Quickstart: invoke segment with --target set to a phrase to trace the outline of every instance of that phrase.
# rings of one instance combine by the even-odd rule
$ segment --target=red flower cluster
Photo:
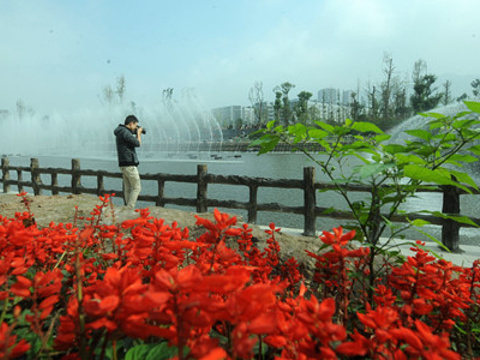
[[[339,359],[353,358],[388,359],[460,359],[460,353],[472,356],[479,350],[474,328],[480,318],[479,309],[480,263],[469,269],[456,267],[421,250],[400,266],[391,266],[389,277],[379,278],[373,290],[373,302],[369,303],[365,294],[369,249],[350,245],[354,232],[344,234],[341,227],[323,234],[320,239],[325,245],[321,254],[308,253],[317,261],[312,280],[302,274],[295,258],[285,258],[276,237],[279,231],[272,223],[266,232],[269,237],[263,249],[252,242],[252,230],[246,225],[238,226],[235,218],[214,210],[214,221],[197,217],[197,224],[206,230],[198,239],[191,240],[188,230],[152,217],[147,209],[139,211],[138,218],[115,225],[106,225],[100,220],[104,209],[111,204],[107,195],[94,210],[81,230],[73,224],[54,224],[42,229],[33,222],[23,222],[34,217],[29,210],[13,219],[0,218],[0,305],[4,309],[0,321],[0,353],[3,358],[55,356],[70,359],[107,358],[107,352],[117,359],[123,354],[139,349],[132,340],[149,348],[166,343],[173,353],[160,358],[216,360],[221,359]],[[463,342],[456,336],[463,331]],[[454,339],[456,352],[451,348]]]

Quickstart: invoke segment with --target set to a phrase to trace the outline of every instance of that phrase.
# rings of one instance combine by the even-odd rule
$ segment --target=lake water
[[[198,164],[207,164],[209,174],[235,175],[281,179],[303,179],[303,167],[316,165],[301,154],[285,153],[274,153],[258,156],[254,153],[234,153],[228,152],[212,154],[207,153],[187,154],[180,157],[173,154],[155,154],[139,151],[140,163],[139,170],[141,174],[149,173],[184,174],[196,175]],[[299,189],[258,188],[258,203],[277,203],[293,206],[303,206],[303,192]],[[212,184],[208,188],[208,198],[234,200],[244,202],[248,201],[248,186],[220,185]],[[258,224],[265,225],[273,221],[279,227],[303,229],[303,216],[299,215],[270,212],[258,212]],[[431,210],[431,211],[442,210],[442,194],[425,193],[409,200],[404,207],[410,211]],[[119,172],[114,152],[98,158],[81,158],[81,168]],[[165,197],[196,198],[196,184],[187,184],[167,182],[165,186]],[[461,206],[462,214],[474,217],[479,217],[480,204],[478,196],[462,195]],[[317,193],[317,205],[324,207],[334,206],[346,209],[346,204],[340,196],[332,192]],[[39,156],[40,167],[54,167],[71,168],[71,158],[59,156]],[[461,229],[461,240],[463,244],[475,245],[479,244],[480,229]],[[317,217],[317,230],[329,230],[335,226],[344,225],[345,221]],[[154,181],[142,181],[142,194],[157,195],[157,183]],[[9,156],[12,166],[29,166],[30,157]],[[120,179],[105,179],[105,190],[121,189],[122,184]],[[96,187],[96,177],[82,177],[82,185],[89,187]],[[421,228],[436,237],[440,238],[440,228],[435,226]],[[220,209],[241,216],[246,220],[247,216],[246,210]],[[417,232],[406,232],[407,238],[429,240]],[[58,181],[60,185],[70,183],[70,176],[59,175]],[[168,205],[166,207],[193,211],[193,208]],[[321,172],[317,167],[316,181],[324,180]],[[368,194],[354,194],[357,199],[368,198]],[[46,184],[50,184],[50,176],[46,174],[43,180]],[[146,207],[153,204],[139,202],[139,206]],[[114,199],[117,205],[123,204],[121,199]],[[11,178],[16,175],[12,171]]]

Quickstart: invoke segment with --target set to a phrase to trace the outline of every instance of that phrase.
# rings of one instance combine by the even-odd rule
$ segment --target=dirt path
[[[30,207],[38,226],[48,226],[50,222],[59,223],[70,223],[74,221],[75,213],[81,217],[89,216],[92,210],[102,203],[96,196],[82,194],[77,195],[33,196],[28,196],[31,202]],[[299,236],[281,232],[276,235],[276,239],[280,244],[284,259],[294,255],[299,262],[304,263],[310,259],[305,254],[305,249],[316,251],[319,246],[319,240],[313,237]],[[202,230],[196,224],[196,213],[174,209],[151,206],[149,208],[152,216],[164,219],[167,225],[176,221],[181,228],[188,227],[193,237]],[[27,211],[20,198],[15,194],[0,194],[0,215],[10,218],[17,212]],[[112,218],[111,210],[107,210],[104,219],[105,223],[120,223],[125,220],[139,216],[133,211],[121,211]],[[266,243],[268,236],[261,227],[250,225],[254,237],[258,238],[258,246],[263,247]],[[212,212],[199,215],[213,220]]]

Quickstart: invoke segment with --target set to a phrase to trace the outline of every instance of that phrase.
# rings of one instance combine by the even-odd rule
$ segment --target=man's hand
[[[137,138],[140,144],[141,144],[141,136],[143,129],[142,127],[138,126],[136,131],[137,133]]]

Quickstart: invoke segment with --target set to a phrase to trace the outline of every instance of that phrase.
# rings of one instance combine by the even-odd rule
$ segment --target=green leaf
[[[464,101],[465,105],[471,110],[477,113],[480,113],[480,102],[466,101]]]
[[[288,133],[292,135],[305,137],[307,132],[307,130],[306,126],[300,123],[296,123],[295,125],[288,126]]]
[[[404,168],[404,175],[411,179],[418,180],[430,183],[433,183],[441,185],[455,185],[455,183],[450,177],[450,172],[443,169],[437,169],[433,170],[416,164],[407,164]]]
[[[478,190],[478,187],[476,183],[471,177],[468,173],[451,170],[451,174],[455,176],[458,183],[466,184],[466,185],[470,186],[475,189]],[[470,189],[468,192],[471,193]]]
[[[416,227],[420,227],[431,224],[430,222],[422,219],[414,219],[413,221],[409,221],[410,224]]]
[[[416,155],[397,154],[398,164],[399,166],[413,164],[417,164],[423,166],[427,165],[426,164],[425,160],[424,160],[420,157]]]
[[[386,153],[394,155],[395,154],[403,152],[406,152],[407,150],[405,146],[397,144],[388,144],[384,146],[383,149]]]
[[[415,129],[413,130],[406,130],[405,133],[407,134],[427,141],[431,139],[433,135],[431,132],[421,129]]]
[[[374,140],[378,143],[379,143],[389,140],[391,137],[391,135],[387,134],[379,134],[381,135],[376,135],[374,138]]]
[[[378,134],[383,134],[383,131],[376,126],[375,124],[368,122],[354,122],[352,126],[352,129],[362,132],[374,132]]]
[[[432,215],[445,219],[447,219],[455,221],[464,224],[470,225],[475,227],[479,227],[475,222],[468,217],[467,216],[453,215],[444,214],[444,213],[437,211],[431,212]]]
[[[447,116],[446,115],[438,113],[433,112],[430,112],[426,113],[421,113],[417,114],[420,115],[424,117],[429,117],[437,119],[443,119]]]
[[[331,125],[321,121],[315,121],[315,125],[316,124],[330,134],[332,134],[334,131],[334,127]]]
[[[328,208],[323,211],[322,212],[323,215],[328,215],[333,213],[337,211],[338,210],[333,207],[329,207],[331,208]]]
[[[369,178],[382,173],[386,170],[391,168],[395,166],[393,164],[371,163],[371,164],[362,165],[355,169],[358,173],[360,180],[365,180],[363,179]]]
[[[256,146],[260,146],[259,155],[272,151],[276,146],[280,140],[281,139],[277,136],[271,134],[267,134],[262,137],[251,142],[249,146],[250,147]]]
[[[465,154],[460,154],[456,153],[458,154],[453,154],[449,159],[449,160],[462,162],[466,163],[470,163],[478,161],[479,159],[471,155]]]
[[[474,145],[468,148],[466,149],[476,155],[480,155],[480,145]]]
[[[420,233],[427,237],[434,242],[444,250],[448,252],[451,252],[442,242],[430,234],[417,228],[415,230]],[[443,259],[444,258],[430,249],[428,249],[425,247],[421,245],[415,243],[414,245],[427,251],[439,259]]]
[[[144,360],[148,353],[150,348],[150,344],[141,344],[133,347],[129,349],[125,355],[125,360]]]
[[[149,351],[147,357],[146,355],[145,360],[158,360],[169,359],[175,356],[178,352],[178,351],[177,347],[170,347],[167,342],[163,342],[159,344],[153,344],[153,348],[152,346]]]
[[[464,130],[468,130],[474,126],[479,124],[479,122],[477,120],[473,119],[459,119],[461,120],[457,120],[451,125],[455,128]]]
[[[137,345],[129,349],[125,355],[125,360],[163,360],[170,359],[178,353],[178,349],[175,347],[170,347],[167,342],[164,341],[160,343],[150,344],[143,344]]]
[[[313,128],[315,129],[310,129],[308,132],[309,137],[313,139],[323,139],[329,135],[330,134],[325,131],[320,129],[317,129]]]
[[[272,120],[268,122],[266,126],[267,129],[269,130],[273,129],[273,126],[274,128],[276,121],[274,120]]]

